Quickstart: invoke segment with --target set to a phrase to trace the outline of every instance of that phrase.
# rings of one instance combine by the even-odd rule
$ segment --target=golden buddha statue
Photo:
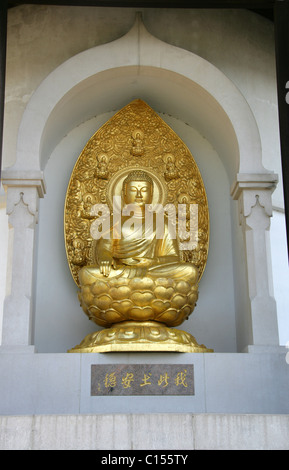
[[[176,220],[161,210],[164,202],[168,199],[167,184],[176,185],[174,178],[167,183],[165,177],[160,175],[160,164],[148,164],[145,143],[145,132],[142,132],[143,155],[134,155],[132,151],[122,151],[120,161],[123,167],[113,173],[118,161],[112,150],[109,162],[115,158],[115,165],[107,168],[108,180],[99,179],[97,188],[93,178],[88,179],[87,150],[81,157],[74,170],[76,177],[72,178],[68,191],[66,204],[67,210],[66,234],[67,251],[72,273],[80,288],[79,299],[83,310],[92,321],[105,328],[87,336],[81,343],[68,352],[151,351],[205,352],[210,351],[203,345],[199,345],[193,336],[186,332],[172,327],[180,325],[194,310],[198,296],[198,285],[204,266],[204,253],[207,249],[207,245],[198,246],[196,264],[191,250],[181,253]],[[87,193],[88,189],[95,199],[99,199],[101,209],[103,200],[109,202],[110,209],[106,213],[106,219],[99,217],[99,212],[92,212],[92,217],[79,219],[77,214],[82,213],[83,200],[88,201]],[[179,189],[175,191],[176,201],[184,192],[185,173],[181,170],[187,160],[176,157],[175,164],[179,162],[178,173],[184,176],[178,180]],[[75,241],[82,239],[86,242],[86,249],[82,249],[82,261],[86,255],[87,263],[76,263],[79,257],[75,251]],[[143,104],[146,113],[153,111],[144,104],[137,99],[137,110],[142,110]],[[206,224],[206,198],[201,212]],[[91,140],[88,145],[89,153],[97,146]],[[166,159],[162,160],[163,176],[166,170]],[[153,117],[161,130],[159,118]],[[203,187],[200,183],[201,192],[197,196],[204,195]],[[134,125],[138,113],[131,118]],[[104,141],[103,146],[107,152],[108,145]],[[70,205],[71,200],[74,205],[74,213]],[[144,165],[139,165],[142,157]],[[197,182],[201,181],[197,172]],[[113,127],[110,121],[109,131]],[[187,166],[186,174],[191,167]],[[154,122],[150,115],[150,122]],[[116,197],[117,204],[113,204]],[[100,140],[98,135],[97,144]]]
[[[178,280],[188,281],[191,285],[196,285],[198,281],[198,271],[192,263],[186,263],[181,261],[176,235],[170,228],[167,217],[164,216],[163,232],[161,238],[157,238],[156,227],[156,218],[152,219],[150,224],[145,224],[145,207],[153,202],[153,180],[145,171],[136,170],[129,173],[123,183],[123,201],[125,205],[134,204],[136,220],[137,224],[126,223],[130,221],[129,216],[122,216],[120,231],[122,235],[118,238],[114,238],[113,231],[116,227],[112,227],[109,239],[99,238],[96,248],[96,255],[97,265],[83,268],[78,275],[81,284],[90,276],[96,279],[101,279],[105,277],[112,277],[133,278],[146,276],[153,279],[163,277]]]

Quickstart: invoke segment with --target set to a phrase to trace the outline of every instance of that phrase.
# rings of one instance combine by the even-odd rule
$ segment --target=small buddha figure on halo
[[[139,157],[143,156],[144,152],[143,143],[144,134],[140,129],[136,129],[132,134],[133,141],[132,144],[131,154],[134,156]]]
[[[166,170],[164,174],[166,181],[168,181],[179,178],[178,177],[178,173],[175,165],[173,156],[170,154],[169,153],[166,157]]]
[[[99,157],[98,158],[98,163],[97,167],[96,176],[101,179],[107,179],[108,177],[108,172],[107,168],[108,160],[107,156],[104,154]]]

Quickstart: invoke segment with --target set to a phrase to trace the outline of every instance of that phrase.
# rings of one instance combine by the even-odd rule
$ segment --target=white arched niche
[[[10,215],[10,223],[14,230],[13,258],[10,293],[5,300],[2,345],[23,347],[34,344],[33,332],[34,314],[36,319],[36,331],[44,331],[39,322],[42,312],[35,311],[34,290],[37,285],[37,297],[47,287],[40,277],[34,277],[36,242],[34,227],[38,216],[38,198],[43,196],[46,190],[44,179],[45,172],[49,173],[49,158],[51,162],[50,171],[54,172],[53,163],[56,157],[60,168],[70,169],[88,139],[97,129],[90,128],[91,123],[101,125],[103,120],[137,97],[143,99],[171,125],[190,148],[201,170],[211,200],[219,201],[213,212],[214,222],[211,234],[212,245],[205,276],[214,275],[201,295],[211,297],[211,310],[216,303],[213,286],[220,280],[220,273],[227,272],[219,289],[225,292],[219,299],[219,310],[226,312],[219,318],[218,312],[211,312],[203,321],[200,314],[198,321],[200,330],[215,332],[215,338],[209,336],[209,346],[218,351],[239,351],[251,345],[258,346],[277,345],[278,341],[276,310],[270,282],[270,256],[267,239],[271,206],[271,193],[276,183],[276,177],[263,167],[259,132],[253,115],[245,99],[231,81],[210,63],[191,53],[159,41],[148,33],[139,16],[131,31],[117,41],[88,50],[68,60],[47,77],[34,94],[25,111],[19,131],[16,163],[4,173],[3,178],[8,190],[7,210]],[[225,244],[215,259],[213,250],[214,231]],[[62,145],[67,158],[71,142],[75,142],[69,163],[66,167],[58,150]],[[55,190],[53,176],[49,175],[46,201]],[[231,214],[229,210],[230,186],[233,198],[239,201],[239,211],[235,205]],[[23,248],[17,239],[17,230],[20,237],[30,241],[24,247],[26,264],[23,259]],[[260,250],[266,247],[266,255],[261,266],[257,265]],[[67,322],[64,337],[69,329],[69,311],[67,311]],[[53,265],[45,282],[54,276]],[[53,243],[47,244],[45,251],[53,250]],[[190,331],[200,340],[207,340],[198,337],[198,331]],[[57,332],[57,316],[55,312],[54,325]],[[57,237],[63,237],[60,226]],[[199,152],[199,159],[194,149],[194,143]],[[63,278],[63,290],[68,281]],[[65,304],[57,308],[66,310]],[[54,345],[57,353],[60,346]],[[63,251],[60,255],[65,263]],[[70,343],[63,348],[74,346]],[[27,278],[27,259],[29,268]],[[209,270],[210,261],[213,267]]]
[[[47,187],[53,187],[52,192],[48,189],[46,197],[41,201],[39,215],[39,239],[37,265],[37,276],[35,332],[35,344],[39,352],[62,352],[77,344],[89,333],[99,328],[84,315],[77,298],[77,288],[70,273],[66,257],[62,232],[63,222],[63,204],[68,183],[75,161],[87,141],[97,128],[109,119],[115,113],[105,113],[80,125],[67,134],[56,147],[48,160],[45,171]],[[197,307],[189,319],[179,327],[195,335],[201,343],[210,344],[216,351],[236,351],[235,303],[230,204],[230,189],[229,180],[223,164],[218,155],[209,142],[195,129],[174,117],[163,114],[161,116],[187,144],[194,155],[207,189],[210,212],[211,237],[210,244],[210,254],[206,269],[200,285],[200,293]],[[218,228],[220,225],[227,228],[224,233]]]

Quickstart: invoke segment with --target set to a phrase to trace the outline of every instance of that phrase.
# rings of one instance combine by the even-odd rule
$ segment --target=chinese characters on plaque
[[[189,364],[180,365],[178,364],[155,364],[151,365],[137,364],[124,365],[120,364],[112,365],[91,365],[91,396],[98,396],[153,395],[194,395],[194,366]]]

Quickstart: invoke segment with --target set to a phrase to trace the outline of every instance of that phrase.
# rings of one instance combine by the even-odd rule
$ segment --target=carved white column
[[[243,232],[245,244],[245,252],[247,272],[249,303],[251,323],[251,333],[247,336],[251,336],[253,341],[253,346],[278,346],[279,342],[276,303],[274,298],[272,278],[271,257],[269,233],[270,227],[270,218],[272,215],[272,202],[271,197],[277,182],[277,176],[274,174],[239,174],[232,190],[232,195],[233,199],[238,200],[239,208],[239,219]]]
[[[2,350],[8,347],[27,349],[26,347],[32,345],[33,327],[33,302],[35,282],[34,275],[34,262],[36,243],[35,231],[38,218],[39,197],[43,197],[45,191],[43,179],[41,174],[30,175],[29,180],[24,174],[22,180],[19,173],[15,175],[7,170],[3,172],[3,184],[7,192],[7,210],[9,226],[9,235],[8,266],[10,266],[10,270],[7,277],[7,294],[4,302],[2,336]]]

